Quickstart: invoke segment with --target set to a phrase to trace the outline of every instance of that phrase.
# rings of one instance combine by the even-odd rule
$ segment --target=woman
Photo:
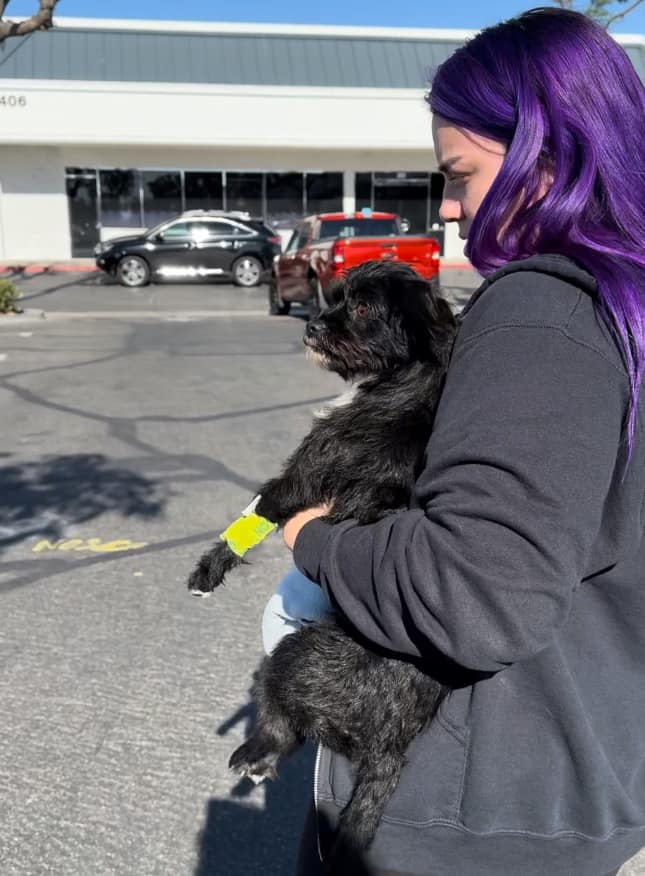
[[[473,265],[487,278],[464,310],[434,428],[411,508],[369,526],[316,520],[326,509],[311,509],[293,517],[283,532],[299,571],[318,584],[337,612],[368,640],[393,652],[429,659],[438,652],[473,680],[448,695],[436,718],[410,748],[409,759],[365,863],[370,874],[397,876],[601,876],[614,871],[645,844],[645,542],[644,396],[640,389],[645,361],[645,93],[624,51],[598,26],[582,15],[557,9],[538,9],[480,33],[439,67],[429,95],[436,157],[446,180],[441,217],[457,223]],[[315,822],[332,822],[351,792],[351,774],[344,760],[324,750],[317,771],[317,819],[311,819],[303,841],[301,872],[312,876],[317,865]]]

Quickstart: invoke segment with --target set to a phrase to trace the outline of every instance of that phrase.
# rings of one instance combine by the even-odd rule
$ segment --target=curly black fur
[[[306,326],[304,343],[320,365],[356,383],[354,399],[316,420],[310,432],[288,460],[281,475],[263,485],[256,512],[281,526],[298,510],[327,503],[333,507],[326,520],[336,522],[350,518],[367,524],[408,505],[411,490],[422,464],[456,327],[449,305],[410,267],[400,264],[368,262],[348,272],[334,292],[334,304]],[[341,814],[335,843],[324,863],[328,874],[351,873],[353,863],[370,844],[386,803],[397,783],[409,743],[433,716],[445,688],[414,663],[384,654],[337,625],[316,623],[282,639],[271,656],[264,659],[255,688],[258,710],[258,730],[232,755],[229,766],[256,779],[275,775],[275,762],[310,738],[349,758],[357,769],[353,796]],[[238,560],[222,543],[203,556],[188,585],[203,592],[212,590]]]

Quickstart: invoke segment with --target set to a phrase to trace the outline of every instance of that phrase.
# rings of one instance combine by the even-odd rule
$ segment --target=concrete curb
[[[266,309],[261,310],[238,310],[204,311],[200,310],[190,311],[139,310],[91,311],[52,311],[48,312],[32,310],[22,314],[7,316],[0,315],[0,329],[10,329],[20,324],[40,322],[46,319],[48,323],[65,321],[120,320],[146,320],[158,322],[188,322],[223,319],[269,317]],[[271,320],[280,320],[280,317],[271,317]],[[291,319],[291,317],[284,317],[281,319]]]
[[[93,260],[79,260],[68,262],[47,263],[43,262],[0,263],[0,274],[20,274],[24,275],[70,273],[98,273],[99,271]],[[440,263],[440,270],[473,270],[472,265],[463,259],[442,259]]]
[[[82,263],[80,260],[72,263],[57,263],[53,264],[47,263],[4,263],[0,264],[0,273],[29,275],[42,274],[75,273],[95,273],[99,270],[93,262]]]
[[[27,309],[20,313],[14,313],[0,314],[0,328],[5,327],[11,327],[23,323],[40,321],[47,318],[46,314],[43,310]]]

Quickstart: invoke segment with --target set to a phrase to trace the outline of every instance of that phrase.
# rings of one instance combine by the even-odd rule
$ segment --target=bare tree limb
[[[0,0],[0,43],[9,37],[20,36],[39,30],[46,30],[53,27],[53,13],[57,0],[39,0],[39,11],[29,18],[19,22],[1,19],[10,0]]]
[[[644,0],[636,0],[633,4],[623,11],[614,15],[607,19],[605,23],[605,27],[608,28],[614,22],[624,17],[636,8]]]

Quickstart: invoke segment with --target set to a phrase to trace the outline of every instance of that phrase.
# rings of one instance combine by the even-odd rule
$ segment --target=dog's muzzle
[[[320,320],[311,320],[306,325],[304,339],[305,343],[310,343],[319,339],[322,334],[326,331],[327,327],[325,323]]]

